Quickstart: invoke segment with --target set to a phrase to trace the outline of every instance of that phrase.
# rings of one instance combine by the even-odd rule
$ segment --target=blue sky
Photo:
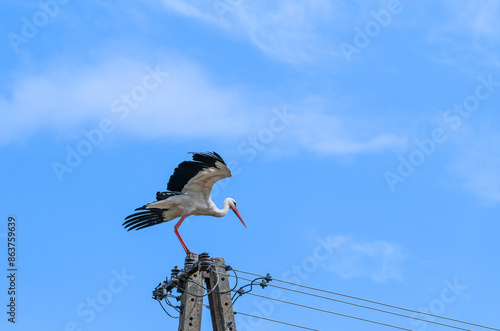
[[[193,217],[179,229],[191,250],[225,258],[233,267],[412,309],[499,327],[498,242],[500,206],[500,115],[499,0],[475,0],[420,2],[407,0],[375,1],[275,1],[216,0],[212,1],[149,0],[129,2],[42,0],[38,1],[5,1],[2,9],[0,83],[1,218],[2,275],[7,269],[7,220],[10,215],[17,220],[18,288],[16,326],[6,320],[8,280],[1,277],[2,330],[138,330],[175,329],[177,325],[150,297],[152,288],[184,260],[184,252],[173,232],[173,222],[129,234],[120,225],[135,208],[154,200],[156,191],[164,190],[172,170],[193,151],[218,151],[233,170],[233,177],[215,187],[212,198],[219,207],[228,195],[236,200],[248,230],[232,214],[223,218]],[[387,329],[342,317],[295,309],[247,295],[239,299],[234,310],[320,329],[377,330]],[[305,298],[287,292],[277,294],[289,300],[416,330],[441,330],[436,325],[369,312],[344,305]],[[276,324],[238,316],[238,330],[288,330]],[[209,329],[210,321],[206,310],[203,329]],[[254,293],[271,296],[271,288]]]

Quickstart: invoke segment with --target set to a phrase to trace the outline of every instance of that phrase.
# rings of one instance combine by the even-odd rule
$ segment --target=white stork
[[[222,209],[218,209],[211,199],[210,195],[213,185],[221,179],[231,177],[231,173],[224,161],[217,153],[193,153],[193,161],[185,161],[179,164],[169,179],[166,192],[157,192],[156,201],[135,209],[140,211],[125,218],[123,225],[128,231],[141,229],[181,217],[174,227],[174,231],[187,254],[191,253],[177,230],[184,220],[191,215],[204,215],[222,217],[226,215],[229,209],[233,210],[245,227],[246,226],[238,210],[234,199],[228,197],[224,200]]]

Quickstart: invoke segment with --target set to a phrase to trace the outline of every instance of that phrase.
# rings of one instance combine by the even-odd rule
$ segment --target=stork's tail
[[[163,212],[169,209],[163,209],[155,208],[147,209],[145,204],[144,206],[137,208],[136,211],[140,210],[141,211],[130,215],[125,218],[125,222],[122,224],[127,231],[134,230],[132,229],[138,230],[165,222],[163,216]]]

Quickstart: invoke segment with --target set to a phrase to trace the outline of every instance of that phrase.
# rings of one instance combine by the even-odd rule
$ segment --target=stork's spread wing
[[[231,173],[224,161],[216,152],[210,153],[193,153],[193,161],[187,161],[180,163],[170,178],[167,187],[168,192],[158,192],[156,196],[158,201],[168,200],[170,198],[188,193],[192,196],[201,195],[209,199],[212,187],[214,183],[223,178],[230,177]],[[181,216],[176,209],[163,208],[154,208],[159,206],[155,203],[155,207],[147,207],[153,204],[147,205],[136,209],[137,212],[125,218],[123,225],[127,230],[137,230],[169,221],[177,217]]]
[[[176,168],[173,174],[170,178],[167,186],[167,190],[176,192],[202,194],[209,197],[213,185],[219,180],[225,178],[230,177],[231,173],[221,156],[214,152],[209,153],[193,153],[193,161],[184,161]]]

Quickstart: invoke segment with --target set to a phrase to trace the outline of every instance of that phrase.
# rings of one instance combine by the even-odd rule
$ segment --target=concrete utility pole
[[[173,289],[177,287],[177,292],[181,293],[180,303],[181,301],[178,331],[200,331],[204,295],[207,288],[208,298],[212,321],[213,331],[236,331],[236,327],[232,303],[231,290],[224,258],[210,258],[207,252],[199,255],[190,254],[186,257],[183,270],[172,269],[171,279],[160,283],[153,292],[153,298],[160,302],[165,298],[170,297]],[[206,288],[202,285],[205,281]]]
[[[203,304],[203,298],[204,292],[202,272],[200,271],[196,271],[190,275],[187,279],[179,284],[177,291],[182,293],[181,300],[181,310],[179,318],[179,326],[178,331],[200,331],[201,327],[201,320]],[[186,257],[185,261],[184,270],[192,270],[194,265],[198,260],[198,256],[191,254]]]
[[[213,328],[214,331],[236,331],[236,327],[234,314],[232,304],[231,288],[229,282],[225,262],[223,258],[211,258],[212,263],[211,267],[214,272],[210,272],[206,279],[207,289],[213,289],[209,294],[209,303]]]

